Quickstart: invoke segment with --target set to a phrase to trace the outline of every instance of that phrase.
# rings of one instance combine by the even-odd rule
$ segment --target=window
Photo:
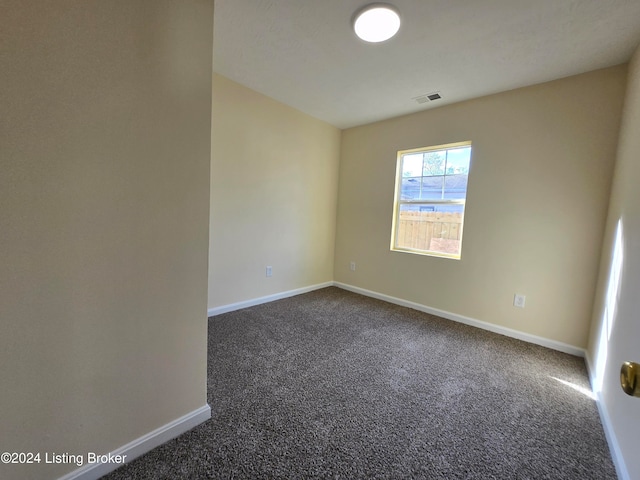
[[[391,250],[460,259],[465,205],[471,154],[471,141],[403,151],[398,151],[393,226],[392,231]]]

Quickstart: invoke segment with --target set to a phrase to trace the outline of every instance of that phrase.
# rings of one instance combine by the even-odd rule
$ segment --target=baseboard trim
[[[334,285],[334,282],[330,281],[323,283],[300,288],[261,297],[208,309],[208,317],[210,317],[262,304],[281,299],[306,293],[323,288],[329,287]]]
[[[340,282],[334,282],[334,286],[350,291],[398,305],[403,306],[461,323],[517,339],[530,343],[539,345],[576,356],[585,357],[586,353],[584,349],[571,345],[542,337],[537,336],[509,328],[496,325],[469,317],[464,316],[402,299]]]
[[[564,343],[475,319],[402,299],[340,282],[331,281],[292,290],[208,309],[208,317],[212,317],[217,315],[250,307],[328,287],[334,286],[363,295],[445,318],[454,321],[535,344],[583,358],[587,355],[583,348]]]
[[[114,456],[119,455],[126,455],[126,464],[138,457],[147,452],[189,430],[211,418],[211,407],[207,404],[153,431],[148,433],[110,453]],[[59,478],[59,480],[96,480],[121,466],[123,464],[111,463],[98,463],[96,464],[87,464],[80,468],[75,470],[64,476]]]
[[[605,435],[616,471],[619,480],[632,480],[628,471],[613,428],[607,408],[600,391],[595,391],[592,387],[596,384],[595,371],[589,355],[585,355],[585,361],[590,382],[593,390],[595,394],[595,400]]]

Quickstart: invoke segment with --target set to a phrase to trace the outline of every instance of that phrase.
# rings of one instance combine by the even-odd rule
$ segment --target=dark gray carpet
[[[561,381],[586,389],[589,385],[583,359],[361,296],[334,287],[210,318],[208,396],[213,419],[104,477],[109,479],[302,478],[541,479],[612,479],[616,477],[594,400]]]

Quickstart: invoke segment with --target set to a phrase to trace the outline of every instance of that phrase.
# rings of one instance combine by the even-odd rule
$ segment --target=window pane
[[[416,200],[420,198],[420,189],[421,177],[412,177],[408,178],[402,178],[401,196],[401,200]]]
[[[423,176],[443,175],[445,173],[446,151],[432,151],[428,152],[424,152]]]
[[[422,153],[417,153],[415,154],[407,154],[402,157],[402,177],[420,177],[422,174]]]
[[[468,174],[470,161],[471,147],[464,147],[448,150],[447,153],[446,174]]]
[[[468,174],[457,174],[455,175],[447,175],[445,178],[445,190],[444,199],[466,199],[466,194],[468,178]]]
[[[431,204],[429,205],[400,205],[396,233],[396,247],[400,248],[422,250],[437,253],[460,255],[460,250],[464,205],[447,205]]]
[[[428,177],[422,177],[422,192],[421,199],[442,199],[442,192],[444,176],[432,176]]]

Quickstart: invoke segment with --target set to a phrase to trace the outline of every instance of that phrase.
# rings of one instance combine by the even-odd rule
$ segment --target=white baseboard
[[[237,310],[250,307],[293,296],[328,287],[333,286],[334,282],[330,281],[310,286],[300,288],[279,293],[230,304],[225,305],[208,309],[208,317],[210,317]]]
[[[447,319],[482,329],[542,346],[576,356],[585,357],[585,350],[575,346],[542,337],[537,336],[486,322],[413,302],[357,287],[339,282],[334,282],[334,285],[340,288],[367,296],[441,317]]]
[[[110,453],[113,456],[122,455],[126,455],[126,463],[127,463],[147,452],[189,430],[211,418],[211,407],[207,404],[121,447]],[[73,471],[66,475],[58,479],[60,480],[96,480],[123,465],[119,463],[95,463],[93,464],[86,464],[82,467]]]
[[[632,480],[628,471],[613,428],[607,408],[602,396],[601,391],[594,391],[595,395],[595,399],[602,425],[616,471],[619,480]],[[590,356],[588,354],[584,357],[592,389],[596,383],[595,372]]]
[[[576,356],[585,357],[585,350],[575,346],[501,326],[427,306],[395,297],[339,282],[332,281],[261,297],[208,309],[208,316],[210,317],[237,310],[250,307],[328,287],[333,286],[391,303],[403,306],[465,324],[549,348]]]

